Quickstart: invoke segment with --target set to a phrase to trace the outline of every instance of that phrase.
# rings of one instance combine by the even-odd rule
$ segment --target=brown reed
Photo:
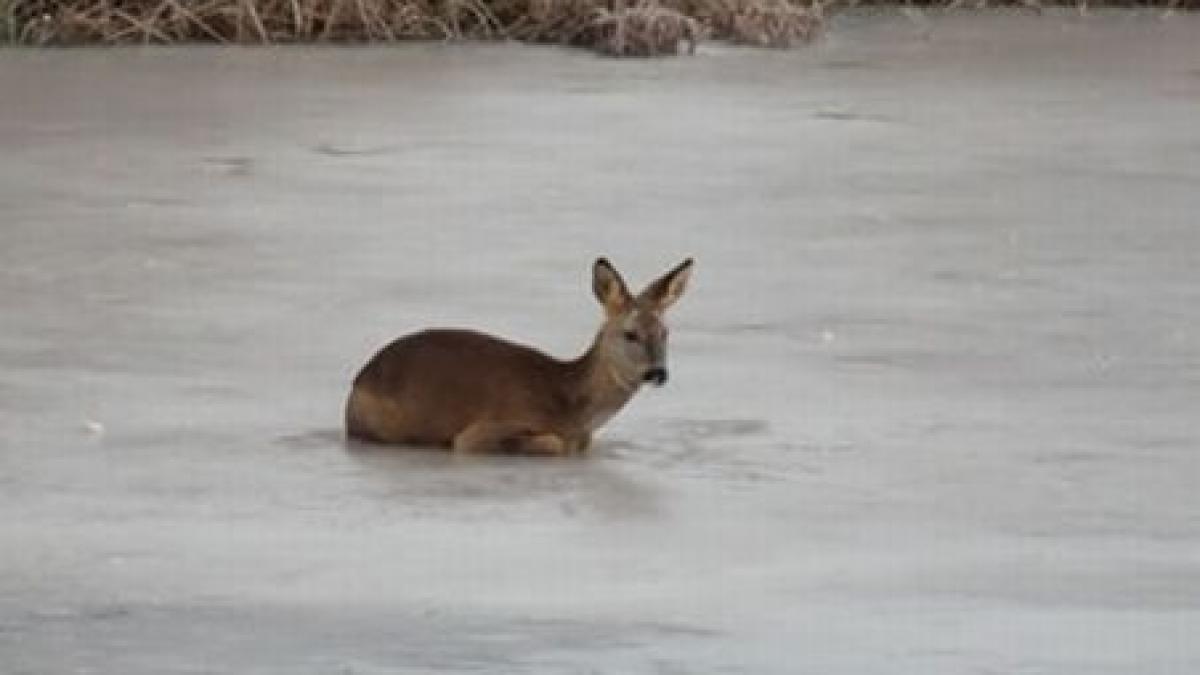
[[[33,45],[227,43],[246,44],[350,42],[387,42],[403,40],[504,39],[583,46],[611,56],[651,56],[692,51],[705,35],[757,46],[790,47],[811,38],[820,24],[820,12],[802,0],[632,0],[632,5],[623,0],[0,0],[7,5],[7,26],[11,41]]]

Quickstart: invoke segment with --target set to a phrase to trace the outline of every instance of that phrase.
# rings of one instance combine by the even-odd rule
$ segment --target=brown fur
[[[593,288],[606,310],[606,320],[590,348],[579,358],[567,361],[556,359],[534,349],[470,330],[432,329],[401,337],[380,350],[362,369],[354,380],[344,416],[349,437],[371,442],[442,447],[471,452],[508,452],[542,454],[564,454],[587,450],[594,430],[628,402],[636,391],[647,367],[664,365],[666,332],[657,317],[681,292],[691,266],[689,260],[633,299],[611,265],[602,259],[595,265]],[[626,359],[617,348],[632,325],[644,337],[646,359]],[[631,349],[636,356],[644,350]]]

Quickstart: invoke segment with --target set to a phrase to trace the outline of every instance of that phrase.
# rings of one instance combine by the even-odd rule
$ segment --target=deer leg
[[[452,449],[457,452],[544,455],[566,455],[566,444],[560,435],[549,433],[540,433],[527,425],[515,423],[478,422],[471,425],[455,436],[452,442]]]
[[[584,433],[572,436],[564,437],[565,451],[567,454],[578,455],[586,454],[590,448],[592,437],[590,433]]]

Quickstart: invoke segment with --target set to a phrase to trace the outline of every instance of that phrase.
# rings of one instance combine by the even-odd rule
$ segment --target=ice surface
[[[0,672],[17,673],[745,672],[750,673],[1200,673],[1200,124],[1200,16],[1100,14],[847,17],[814,49],[784,53],[709,47],[694,58],[625,63],[557,49],[465,45],[369,49],[245,49],[2,51],[0,65]],[[469,325],[533,343],[563,356],[583,348],[599,315],[587,287],[590,260],[602,253],[638,283],[691,254],[698,260],[690,294],[673,311],[672,384],[643,393],[607,427],[589,460],[460,459],[433,452],[365,453],[347,449],[338,435],[343,398],[355,369],[387,339],[426,325]]]

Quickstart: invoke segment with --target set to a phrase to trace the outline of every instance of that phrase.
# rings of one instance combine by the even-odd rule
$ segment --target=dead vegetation
[[[822,24],[822,14],[818,6],[799,6],[785,0],[711,0],[696,7],[697,14],[703,17],[715,36],[733,43],[763,47],[788,48],[802,44],[814,38]]]
[[[590,45],[602,53],[613,56],[651,56],[664,53],[675,54],[685,42],[692,53],[703,32],[700,23],[676,9],[662,6],[652,0],[628,8],[621,7],[612,12],[601,8],[594,21],[594,35]]]
[[[386,42],[406,40],[513,40],[581,46],[612,56],[650,56],[691,52],[703,38],[761,47],[790,48],[812,40],[821,31],[827,10],[871,6],[979,8],[1007,5],[1039,10],[1056,4],[1087,8],[1089,0],[789,0],[0,0],[0,41],[36,45],[222,43],[247,44],[353,42]],[[1169,11],[1200,8],[1200,0],[1099,0],[1095,6],[1153,6]]]
[[[332,42],[384,42],[404,40],[514,40],[582,46],[612,56],[650,56],[690,51],[705,37],[759,46],[790,47],[812,38],[820,24],[820,8],[803,0],[2,0],[9,21],[0,20],[12,42],[37,45],[222,43],[253,44]]]

